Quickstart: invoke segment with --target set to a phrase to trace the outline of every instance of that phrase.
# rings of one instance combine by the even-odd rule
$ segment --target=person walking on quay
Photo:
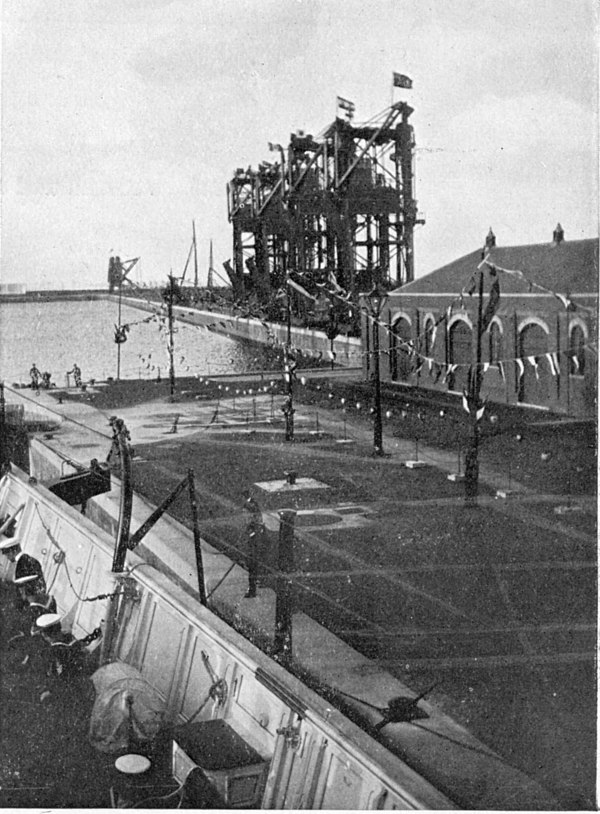
[[[81,370],[78,365],[74,362],[72,370],[67,371],[67,375],[73,374],[76,388],[81,388],[82,385]]]
[[[257,594],[259,563],[259,552],[261,551],[264,532],[264,525],[262,517],[262,513],[258,504],[248,491],[244,491],[245,502],[243,508],[251,513],[251,518],[246,529],[248,545],[248,590],[244,598],[255,598]]]
[[[31,388],[35,390],[39,390],[40,381],[41,375],[40,370],[37,368],[36,363],[32,363],[32,366],[30,370],[29,374],[31,378]]]

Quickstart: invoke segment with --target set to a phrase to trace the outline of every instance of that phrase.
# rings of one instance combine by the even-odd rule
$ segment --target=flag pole
[[[469,391],[468,401],[471,430],[470,444],[465,457],[465,506],[476,506],[478,494],[479,461],[478,459],[480,439],[479,415],[478,417],[481,383],[482,332],[483,318],[483,293],[484,275],[483,270],[480,266],[479,271],[478,304],[478,316],[476,330],[476,359],[475,368],[469,384]]]

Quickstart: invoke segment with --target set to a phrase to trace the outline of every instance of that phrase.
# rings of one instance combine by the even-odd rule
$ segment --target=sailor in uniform
[[[40,616],[57,612],[57,605],[54,597],[44,592],[37,592],[28,596],[29,611],[31,622],[31,634],[39,633],[39,629],[36,625],[36,621]]]
[[[46,584],[40,562],[35,558],[22,551],[19,541],[10,537],[0,542],[0,550],[15,566],[13,581],[17,589],[16,604],[18,608],[23,609],[28,607],[28,597],[35,593],[46,593]]]
[[[48,646],[47,652],[49,663],[46,674],[60,676],[64,673],[71,673],[79,671],[83,668],[86,652],[86,647],[101,636],[101,629],[97,628],[87,636],[81,639],[76,639],[72,634],[62,630],[60,614],[56,613],[47,613],[38,617],[35,624],[40,633],[42,638]]]

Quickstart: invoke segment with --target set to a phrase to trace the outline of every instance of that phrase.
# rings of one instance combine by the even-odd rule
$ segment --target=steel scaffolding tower
[[[413,232],[418,220],[414,190],[414,134],[409,119],[413,111],[405,102],[398,102],[387,109],[377,123],[359,124],[337,117],[318,138],[300,132],[291,135],[287,148],[270,144],[270,149],[279,153],[277,162],[261,162],[257,169],[237,169],[227,186],[228,216],[233,228],[233,264],[225,264],[237,297],[244,298],[252,293],[259,303],[266,304],[289,276],[312,294],[319,294],[318,284],[334,279],[355,301],[359,292],[367,291],[377,282],[385,288],[398,287],[414,278]]]

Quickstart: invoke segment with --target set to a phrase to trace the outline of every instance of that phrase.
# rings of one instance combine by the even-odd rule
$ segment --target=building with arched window
[[[566,241],[559,225],[550,243],[508,247],[497,246],[491,228],[484,247],[390,293],[380,320],[381,377],[402,387],[415,386],[462,394],[468,385],[470,369],[479,362],[482,375],[482,395],[491,401],[535,407],[580,417],[596,417],[597,370],[598,239]]]

